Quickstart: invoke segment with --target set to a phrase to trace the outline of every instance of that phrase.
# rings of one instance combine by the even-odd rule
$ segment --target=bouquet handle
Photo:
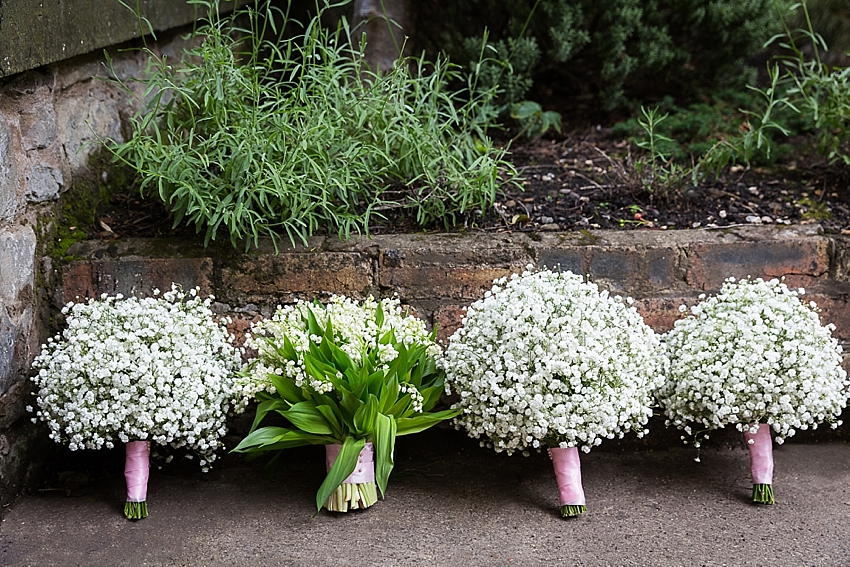
[[[549,453],[552,460],[559,491],[562,517],[572,517],[586,512],[586,502],[581,479],[580,459],[577,447],[563,448],[549,448]]]
[[[150,465],[149,463],[150,445],[149,441],[134,441],[126,443],[125,478],[127,489],[127,498],[124,511],[126,518],[134,520],[142,519],[148,516],[146,496]]]
[[[758,427],[757,433],[750,433],[749,429],[744,431],[744,435],[749,451],[751,463],[751,473],[754,487],[753,498],[756,503],[773,504],[775,500],[772,485],[772,479],[774,467],[772,440],[770,432],[770,426],[766,424],[755,424],[751,427]]]

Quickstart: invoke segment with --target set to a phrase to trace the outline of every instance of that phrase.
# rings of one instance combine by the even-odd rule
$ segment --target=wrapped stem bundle
[[[749,450],[751,465],[751,472],[753,483],[753,501],[758,503],[771,504],[775,502],[772,484],[774,466],[771,434],[769,426],[765,424],[755,424],[743,433]]]
[[[372,443],[367,443],[359,454],[356,468],[334,491],[325,503],[325,507],[330,511],[339,512],[346,512],[351,510],[368,508],[377,502],[377,487],[375,481],[375,472],[374,449]],[[326,445],[326,470],[330,472],[343,446],[339,444]]]
[[[148,511],[146,499],[150,465],[150,443],[145,441],[126,442],[125,477],[127,492],[127,498],[124,510],[125,515],[128,519],[135,520],[142,519],[148,516]]]
[[[560,512],[562,517],[574,517],[586,512],[586,501],[582,485],[579,453],[576,447],[563,449],[557,447],[548,449],[552,460],[559,491],[559,495],[561,507]]]

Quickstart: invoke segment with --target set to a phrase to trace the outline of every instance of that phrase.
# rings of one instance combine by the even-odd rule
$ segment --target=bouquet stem
[[[149,465],[150,443],[146,441],[134,441],[126,443],[125,476],[127,488],[127,499],[124,510],[125,515],[128,519],[135,520],[143,519],[149,515],[146,500],[147,487],[149,476]]]
[[[372,443],[366,443],[359,456],[357,466],[354,471],[329,497],[324,506],[330,511],[339,512],[347,512],[351,510],[368,508],[377,502],[378,498],[375,477],[374,450]],[[328,472],[333,465],[342,446],[335,444],[326,446],[326,465]]]
[[[744,434],[750,454],[751,464],[751,472],[754,486],[753,491],[753,502],[768,504],[774,504],[775,500],[772,485],[772,478],[774,465],[770,427],[766,424],[759,424],[757,433],[753,434],[746,430]]]
[[[558,486],[561,506],[560,511],[562,518],[574,517],[586,512],[586,501],[582,486],[579,454],[577,448],[573,447],[564,449],[556,447],[548,449],[552,460]]]

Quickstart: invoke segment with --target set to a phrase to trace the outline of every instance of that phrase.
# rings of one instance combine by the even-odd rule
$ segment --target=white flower
[[[736,280],[729,278],[718,295],[703,301],[692,309],[692,315],[676,322],[675,327],[666,336],[667,349],[671,364],[669,379],[659,393],[670,423],[690,433],[693,422],[706,431],[732,424],[740,430],[747,426],[752,433],[756,423],[766,423],[774,430],[778,444],[800,429],[816,428],[819,422],[830,421],[835,425],[848,399],[846,372],[841,368],[842,351],[838,341],[831,336],[832,325],[821,326],[816,305],[803,303],[799,297],[804,290],[792,290],[779,280]]]
[[[293,305],[279,306],[271,318],[253,324],[245,345],[257,351],[257,357],[249,363],[238,382],[238,409],[243,409],[260,391],[275,392],[268,375],[279,375],[291,378],[298,387],[307,386],[320,393],[332,392],[333,388],[331,381],[322,381],[308,375],[304,367],[303,354],[309,350],[311,343],[318,346],[322,341],[322,336],[311,334],[305,319],[311,314],[322,328],[333,327],[334,343],[358,365],[370,352],[377,351],[383,371],[399,354],[391,344],[381,344],[381,338],[391,331],[398,342],[410,347],[416,344],[426,345],[428,355],[437,356],[441,351],[421,319],[408,315],[397,298],[385,298],[379,302],[370,297],[360,302],[344,296],[332,296],[328,304],[324,306],[311,302],[299,301]],[[413,385],[401,384],[402,391],[410,394],[417,411],[421,411],[423,398]],[[277,351],[288,341],[299,355],[297,361],[280,356]],[[384,318],[379,323],[378,312],[379,306]]]
[[[71,449],[113,447],[114,442],[149,439],[161,445],[184,446],[199,453],[205,461],[211,461],[225,431],[225,419],[232,402],[234,376],[240,365],[240,354],[230,343],[226,329],[215,320],[205,301],[197,297],[197,289],[189,297],[174,285],[171,291],[146,299],[102,296],[97,300],[64,306],[68,329],[44,345],[33,366],[39,372],[32,378],[38,387],[36,417],[47,422],[54,440],[68,443]]]
[[[662,383],[666,362],[661,341],[635,310],[569,272],[533,271],[496,281],[491,291],[469,307],[461,328],[453,334],[441,363],[447,374],[447,381],[461,396],[455,407],[464,412],[455,421],[483,444],[508,453],[544,444],[564,447],[579,446],[585,452],[605,438],[621,437],[630,429],[642,433],[651,413],[652,393]]]

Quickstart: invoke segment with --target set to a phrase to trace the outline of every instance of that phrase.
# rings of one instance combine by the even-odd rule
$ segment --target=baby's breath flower
[[[662,383],[666,360],[659,337],[646,325],[635,309],[569,272],[531,271],[531,267],[525,273],[496,281],[491,291],[469,307],[462,326],[452,337],[441,364],[447,373],[447,381],[461,397],[454,407],[463,410],[456,423],[494,449],[510,453],[545,444],[564,448],[577,446],[586,452],[606,438],[622,437],[630,429],[642,434],[651,412],[652,393]]]
[[[693,422],[706,431],[732,425],[755,435],[759,422],[768,424],[776,434],[775,440],[780,444],[798,430],[815,429],[821,421],[829,421],[835,426],[849,396],[847,374],[841,367],[842,348],[831,335],[834,325],[821,325],[815,303],[806,304],[799,299],[805,290],[792,290],[777,278],[768,281],[728,278],[717,296],[706,299],[691,309],[692,315],[676,322],[675,327],[665,337],[671,365],[669,379],[659,393],[670,423],[690,433]]]
[[[112,448],[115,441],[149,440],[176,448],[185,446],[197,452],[209,465],[225,431],[225,419],[233,394],[233,377],[240,364],[240,355],[230,343],[226,329],[214,320],[213,314],[195,290],[188,295],[174,285],[171,291],[145,299],[102,296],[98,299],[64,306],[68,329],[46,343],[32,365],[39,372],[32,378],[38,387],[36,417],[48,423],[51,438],[58,442],[67,442],[72,450]]]

